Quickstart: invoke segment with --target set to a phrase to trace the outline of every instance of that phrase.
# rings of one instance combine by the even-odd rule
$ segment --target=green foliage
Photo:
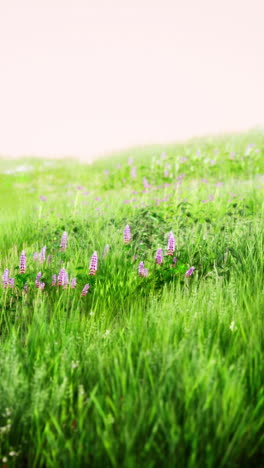
[[[209,468],[262,467],[264,452],[264,367],[263,268],[264,224],[263,211],[264,143],[262,134],[252,134],[194,141],[186,144],[130,150],[92,165],[84,165],[71,161],[54,161],[49,167],[42,161],[29,160],[30,172],[14,172],[20,161],[0,161],[0,216],[1,274],[6,267],[15,281],[15,288],[0,289],[0,466],[45,468],[122,467],[150,467]],[[77,289],[53,287],[50,280],[63,266],[71,278],[77,278]],[[32,256],[45,245],[52,262],[35,262]],[[176,241],[175,262],[167,253],[168,234],[171,230]],[[99,259],[96,276],[89,275],[90,258],[96,249]],[[22,248],[27,252],[27,272],[20,275],[18,264]],[[122,241],[125,224],[130,225],[133,240],[127,245]],[[45,286],[43,291],[35,287],[36,274],[41,271]],[[68,248],[60,253],[61,234],[68,232]],[[163,265],[155,265],[156,248],[163,248]],[[148,277],[138,277],[138,265],[141,260],[148,271]],[[128,159],[131,155],[137,174],[133,179]],[[86,283],[91,285],[88,294],[82,298],[81,291]],[[193,275],[187,279],[184,274],[191,266],[195,267]],[[151,187],[144,190],[144,176]]]

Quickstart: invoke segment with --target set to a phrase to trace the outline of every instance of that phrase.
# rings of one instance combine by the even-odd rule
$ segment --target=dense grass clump
[[[263,272],[264,220],[263,216],[264,184],[264,141],[262,133],[251,133],[246,135],[194,141],[187,144],[131,150],[88,166],[74,161],[0,161],[0,241],[1,249],[0,264],[3,280],[0,287],[0,467],[38,467],[42,468],[121,467],[262,467],[264,458],[264,277]],[[131,234],[124,241],[124,229],[128,224]],[[176,243],[167,248],[170,232]],[[66,278],[65,283],[58,285],[58,274]],[[157,257],[157,249],[162,249],[162,262]]]

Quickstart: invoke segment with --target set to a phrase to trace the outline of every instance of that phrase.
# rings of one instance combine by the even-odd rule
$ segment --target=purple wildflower
[[[175,250],[175,241],[174,236],[172,231],[170,231],[168,239],[168,244],[167,248],[168,252],[168,255],[173,255],[173,253]]]
[[[145,176],[143,179],[143,184],[145,189],[151,188],[150,187],[150,185],[147,180]]]
[[[62,268],[59,273],[58,278],[58,284],[59,286],[63,286],[64,285],[65,277],[65,270],[66,269]]]
[[[61,252],[64,252],[66,250],[67,244],[67,232],[64,232],[61,239],[61,243],[60,246]]]
[[[87,294],[90,287],[90,285],[89,284],[85,284],[85,285],[82,291],[81,296],[86,296],[86,294]]]
[[[98,264],[98,256],[96,251],[95,251],[92,256],[91,258],[89,270],[90,270],[90,275],[95,275],[97,270]]]
[[[68,273],[65,271],[64,276],[64,286],[63,284],[64,289],[67,289],[67,287],[69,283]]]
[[[185,275],[185,277],[190,277],[193,273],[195,269],[195,267],[192,267],[188,269]]]
[[[46,196],[42,195],[39,197],[40,200],[46,202],[47,200]]]
[[[7,269],[5,269],[3,275],[2,280],[3,282],[3,286],[5,290],[8,286],[9,278],[9,270]]]
[[[9,278],[8,282],[9,280],[9,285],[12,289],[14,286],[15,280],[13,279],[15,278]]]
[[[143,275],[144,277],[148,277],[148,269],[146,268],[144,268]]]
[[[71,282],[71,288],[75,289],[76,287],[77,282],[76,278],[73,278]]]
[[[128,225],[127,224],[124,230],[124,243],[126,244],[130,243],[131,239],[131,235],[130,226]]]
[[[169,176],[169,172],[166,168],[164,171],[164,177],[168,177]]]
[[[138,271],[139,276],[142,276],[140,277],[144,276],[144,263],[142,260],[139,264]]]
[[[133,179],[135,179],[137,175],[136,172],[136,168],[134,165],[131,169],[131,170],[130,174]]]
[[[39,253],[37,252],[36,251],[33,255],[33,259],[34,261],[38,261],[39,259]]]
[[[56,286],[57,279],[56,274],[52,276],[52,286]]]
[[[26,258],[25,251],[23,250],[20,257],[20,266],[19,264],[20,273],[23,274],[26,272]]]
[[[45,283],[43,282],[41,282],[39,286],[40,290],[43,290],[45,286]]]
[[[163,260],[162,252],[162,248],[158,248],[155,256],[155,260],[156,264],[157,264],[161,265]]]
[[[162,152],[161,157],[162,160],[166,159],[166,153],[164,152]]]
[[[44,246],[41,250],[40,257],[40,261],[43,262],[46,260],[46,246]]]
[[[104,259],[108,254],[110,249],[110,248],[111,247],[107,244],[104,248],[103,255],[102,255]]]
[[[40,281],[42,274],[43,273],[39,272],[36,277],[35,284],[36,288],[39,288],[40,286]]]

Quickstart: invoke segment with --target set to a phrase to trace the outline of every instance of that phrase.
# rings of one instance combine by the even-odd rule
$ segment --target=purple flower
[[[131,170],[130,174],[133,179],[135,179],[137,175],[136,172],[136,168],[134,165],[131,169]]]
[[[124,243],[126,244],[130,243],[131,239],[131,233],[129,225],[126,225],[125,229],[124,230]]]
[[[95,275],[97,270],[98,264],[98,256],[96,251],[95,251],[92,256],[91,258],[89,270],[90,270],[90,275]]]
[[[64,268],[62,268],[59,273],[58,278],[58,284],[59,286],[63,286],[64,284],[65,278],[65,274],[66,272]]]
[[[151,188],[150,187],[150,185],[147,180],[145,176],[143,179],[143,184],[145,189]]]
[[[174,236],[172,231],[170,231],[168,239],[168,244],[167,248],[168,252],[168,255],[173,255],[173,253],[175,250],[175,241]]]
[[[67,287],[69,283],[68,273],[65,271],[64,276],[64,286],[63,284],[64,289],[67,289]]]
[[[36,288],[39,288],[40,286],[40,281],[42,274],[43,273],[39,272],[36,277],[35,284]]]
[[[138,271],[139,276],[142,276],[140,277],[144,276],[144,263],[142,260],[139,264]]]
[[[46,196],[42,195],[39,197],[40,200],[46,202],[47,200]]]
[[[155,260],[156,264],[157,264],[161,265],[163,260],[163,255],[162,248],[158,248],[155,256]]]
[[[20,257],[20,266],[19,264],[20,273],[23,274],[26,272],[26,258],[25,251],[23,250]]]
[[[9,279],[9,270],[7,269],[5,269],[3,275],[2,280],[4,289],[6,289],[8,287]]]
[[[40,258],[41,262],[44,262],[46,258],[46,246],[45,246],[41,249]]]
[[[60,248],[61,252],[64,252],[66,250],[67,244],[67,232],[64,232],[62,236],[61,241]]]
[[[43,290],[45,286],[45,283],[43,282],[41,282],[39,286],[40,290]]]
[[[108,254],[110,249],[110,248],[111,247],[107,244],[104,248],[103,255],[102,255],[104,259]]]
[[[71,282],[71,288],[74,288],[72,289],[76,288],[77,281],[76,278],[73,278]]]
[[[56,274],[52,276],[52,286],[56,286],[57,279]]]
[[[85,285],[82,291],[81,296],[86,296],[86,294],[87,294],[90,287],[90,285],[89,284],[85,284]]]
[[[168,177],[169,176],[169,172],[166,168],[164,171],[164,177]]]
[[[146,268],[144,268],[143,275],[144,277],[148,277],[148,269]]]
[[[14,282],[15,282],[14,278],[9,278],[9,285],[12,289],[14,286]]]
[[[192,267],[188,269],[185,275],[185,277],[190,277],[193,273],[195,269],[195,267]]]
[[[39,259],[39,253],[37,252],[36,251],[33,255],[33,259],[34,261],[38,261]]]
[[[166,153],[164,152],[162,152],[161,157],[162,160],[166,159]]]

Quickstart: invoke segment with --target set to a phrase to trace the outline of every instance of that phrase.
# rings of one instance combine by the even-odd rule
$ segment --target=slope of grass
[[[262,467],[264,454],[264,295],[263,256],[264,234],[263,204],[264,184],[264,141],[262,133],[194,141],[181,145],[157,146],[126,151],[107,160],[85,165],[71,161],[0,161],[0,215],[1,275],[7,267],[15,287],[0,288],[0,466],[11,467],[169,467]],[[71,279],[77,278],[77,288],[52,286],[52,275],[57,275],[63,266]],[[169,231],[174,233],[176,242],[175,261],[166,252]],[[89,262],[94,251],[98,252],[98,269],[95,276],[89,275]],[[25,274],[19,272],[19,260],[22,250],[26,251],[27,267]],[[128,245],[123,242],[123,230],[128,223],[133,237]],[[45,245],[47,249],[46,260],[41,262],[32,258]],[[64,253],[60,251],[61,236],[65,230],[68,234],[68,246]],[[148,270],[148,277],[140,277],[137,272],[140,260]],[[156,248],[163,248],[163,264],[155,264]],[[38,272],[42,273],[44,289],[36,288],[35,281]],[[80,296],[86,283],[91,285],[87,296]],[[196,268],[188,279],[184,274],[192,266]]]

